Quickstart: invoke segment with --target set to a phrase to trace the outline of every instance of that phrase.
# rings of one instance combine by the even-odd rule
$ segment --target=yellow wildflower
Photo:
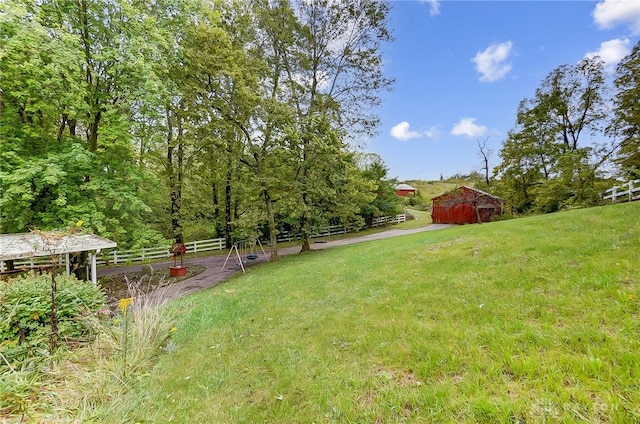
[[[126,317],[128,308],[133,302],[135,298],[134,297],[130,297],[128,298],[124,298],[119,300],[118,307],[122,312],[124,317]]]

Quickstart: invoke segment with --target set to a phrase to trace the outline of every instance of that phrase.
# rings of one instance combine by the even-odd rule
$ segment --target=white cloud
[[[477,118],[462,118],[453,128],[451,132],[452,135],[459,136],[475,137],[480,136],[486,133],[488,129],[486,126],[478,125],[475,123]]]
[[[618,63],[626,56],[630,53],[630,39],[614,39],[608,41],[602,42],[599,49],[597,51],[589,52],[585,55],[585,58],[591,58],[597,56],[605,62],[605,68],[609,71],[613,70]]]
[[[415,138],[419,138],[423,135],[418,132],[410,130],[410,125],[407,121],[403,121],[396,125],[391,129],[390,134],[395,138],[401,141],[407,141]]]
[[[435,138],[439,137],[441,133],[438,126],[431,126],[428,130],[421,132],[411,130],[409,122],[403,121],[391,128],[390,134],[396,139],[402,141],[407,141],[412,139],[425,137],[428,138]]]
[[[435,138],[439,137],[441,133],[438,127],[437,126],[433,126],[428,129],[428,130],[424,132],[424,135],[428,138]]]
[[[627,24],[635,34],[640,34],[640,1],[636,0],[603,0],[597,4],[593,12],[593,17],[596,24],[603,29],[609,29],[622,24]]]
[[[430,14],[431,16],[435,16],[440,14],[440,4],[439,0],[419,0],[421,4],[422,3],[426,3],[430,5]]]
[[[511,64],[507,61],[512,51],[513,42],[508,41],[497,44],[492,44],[483,51],[477,53],[475,57],[471,60],[476,64],[476,70],[481,74],[480,81],[485,82],[492,82],[503,78],[512,68]]]

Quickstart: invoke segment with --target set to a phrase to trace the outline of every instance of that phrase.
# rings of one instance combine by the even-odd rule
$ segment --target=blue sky
[[[390,171],[390,176],[400,180],[417,179],[431,180],[480,169],[481,163],[476,140],[487,140],[487,146],[493,150],[489,166],[497,166],[500,147],[508,131],[514,127],[518,104],[525,98],[531,98],[549,72],[564,64],[575,64],[589,54],[599,54],[612,70],[640,39],[640,0],[562,1],[415,1],[391,1],[390,24],[395,40],[384,48],[385,73],[396,80],[393,90],[383,95],[383,102],[378,111],[382,121],[380,134],[367,142],[365,151],[380,154]]]

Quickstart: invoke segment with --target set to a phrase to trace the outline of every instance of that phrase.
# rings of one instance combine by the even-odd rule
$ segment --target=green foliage
[[[48,355],[48,337],[50,332],[51,308],[51,274],[23,276],[6,281],[0,281],[0,351],[11,363],[18,363],[28,359],[38,359]],[[78,281],[72,276],[56,276],[57,290],[56,297],[59,339],[63,341],[92,336],[92,329],[82,317],[96,313],[105,306],[105,295],[98,287],[83,281]],[[1,363],[0,368],[6,365]]]
[[[126,422],[145,403],[137,396],[142,389],[143,376],[155,363],[159,354],[171,349],[171,337],[176,330],[174,313],[165,309],[165,289],[159,289],[159,296],[141,296],[141,281],[130,283],[128,297],[120,303],[119,313],[114,320],[99,320],[95,317],[86,316],[86,322],[94,331],[93,336],[89,342],[75,345],[73,350],[59,350],[53,358],[36,368],[0,370],[0,416],[11,422],[30,422],[35,420],[50,422]],[[126,339],[126,363],[123,359]]]
[[[389,171],[381,157],[374,154],[365,154],[359,159],[362,176],[367,180],[374,184],[373,190],[375,197],[371,202],[364,205],[359,214],[366,220],[370,218],[382,216],[393,216],[401,212],[401,199],[395,195],[395,186],[398,180],[390,178],[388,174]]]
[[[269,100],[282,105],[276,114],[268,114],[269,119],[264,129],[265,140],[284,140],[285,174],[289,176],[279,193],[262,189],[268,198],[285,197],[279,206],[280,211],[295,219],[302,234],[303,250],[309,250],[309,239],[312,228],[332,218],[346,222],[356,218],[360,207],[376,198],[370,195],[371,185],[362,179],[348,154],[345,141],[358,135],[369,135],[373,133],[378,121],[373,108],[379,104],[379,93],[389,88],[392,81],[383,75],[381,45],[390,39],[386,26],[389,5],[383,2],[344,1],[337,3],[323,1],[298,4],[295,8],[286,2],[255,2],[260,32],[264,37],[267,69],[265,80]],[[272,234],[275,226],[270,223]]]
[[[552,212],[567,207],[595,205],[599,202],[599,196],[595,189],[595,183],[599,172],[611,152],[609,145],[583,142],[586,133],[594,134],[601,130],[606,118],[605,83],[601,61],[597,58],[584,60],[573,66],[565,65],[558,67],[548,75],[537,90],[534,99],[526,99],[518,106],[517,127],[509,132],[500,152],[502,162],[494,171],[499,180],[496,185],[497,194],[505,200],[507,209],[520,213],[531,211]]]
[[[621,144],[617,155],[616,162],[621,168],[623,174],[631,179],[640,178],[640,111],[637,106],[638,98],[640,98],[640,40],[634,47],[631,53],[617,65],[615,85],[617,92],[615,99],[615,118],[610,130],[621,138]]]
[[[72,2],[57,2],[54,14],[50,2],[33,5],[28,12],[21,7],[21,1],[2,4],[6,11],[0,15],[0,36],[2,40],[0,55],[0,80],[12,90],[0,91],[0,232],[24,232],[33,227],[47,230],[67,227],[80,220],[84,221],[86,229],[116,240],[124,247],[134,246],[141,241],[153,241],[159,238],[143,221],[151,211],[144,202],[140,187],[147,176],[137,168],[133,156],[128,109],[143,91],[151,96],[150,86],[141,82],[151,80],[151,74],[139,67],[144,64],[139,60],[124,60],[120,63],[113,62],[115,57],[132,59],[127,40],[113,36],[115,21],[99,15],[108,10],[95,7],[97,2],[83,3],[84,9]],[[114,38],[124,44],[114,47]],[[98,40],[108,40],[108,49]],[[135,26],[130,22],[126,27],[130,31]],[[121,9],[123,16],[130,12]],[[88,28],[89,21],[95,24]]]
[[[0,232],[23,232],[34,227],[44,230],[63,228],[83,220],[85,229],[114,240],[123,248],[136,248],[160,242],[165,237],[195,236],[207,227],[230,242],[233,236],[251,231],[266,220],[273,240],[276,234],[275,216],[285,216],[308,234],[311,227],[333,220],[345,223],[360,220],[360,216],[394,209],[394,198],[358,173],[346,141],[375,133],[380,92],[389,88],[392,81],[383,74],[381,45],[391,39],[387,27],[388,3],[351,0],[338,3],[323,1],[293,6],[285,2],[217,2],[207,4],[194,0],[144,2],[47,0],[34,3],[10,0],[0,4],[0,80],[12,90],[0,91]]]
[[[6,418],[14,416],[23,421],[24,417],[29,415],[42,406],[35,402],[44,387],[37,374],[32,371],[8,371],[4,365],[0,367],[0,416]]]

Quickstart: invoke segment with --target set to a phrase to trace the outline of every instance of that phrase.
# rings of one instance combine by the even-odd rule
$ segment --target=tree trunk
[[[173,122],[169,107],[166,111],[167,127],[167,162],[166,164],[169,177],[170,203],[172,233],[176,243],[183,243],[183,229],[181,225],[181,198],[182,168],[183,154],[181,138],[182,130],[180,124],[178,130],[178,145],[174,147],[173,126]],[[177,150],[174,159],[174,151],[177,146]]]
[[[310,236],[309,221],[307,216],[307,212],[305,211],[302,215],[300,219],[301,235],[302,241],[301,252],[311,251],[310,242]],[[302,198],[304,206],[306,210],[307,205],[307,197],[306,193],[303,193]]]
[[[219,202],[218,187],[216,183],[211,183],[212,205],[213,205],[214,219],[217,223],[219,221],[220,217],[220,207]]]
[[[473,203],[473,208],[476,215],[477,221],[478,224],[482,224],[482,221],[480,216],[479,209],[476,203]]]
[[[489,170],[488,159],[486,156],[484,159],[485,181],[487,185],[488,185],[490,181],[489,178]]]
[[[273,202],[270,196],[266,187],[266,183],[264,181],[262,182],[263,188],[263,196],[267,213],[268,220],[270,241],[271,249],[271,256],[270,261],[274,262],[279,260],[278,254],[277,241],[277,231],[275,222],[275,218],[273,208]]]
[[[302,244],[301,248],[301,252],[311,251],[310,242],[310,238],[309,220],[307,215],[309,199],[308,200],[307,188],[310,183],[308,177],[308,167],[312,165],[309,164],[309,150],[310,148],[308,138],[304,136],[303,141],[302,173],[303,188],[302,197],[302,205],[304,209],[300,219]]]
[[[227,249],[231,248],[233,243],[232,236],[231,218],[232,210],[232,180],[233,180],[231,148],[229,143],[227,151],[228,157],[227,164],[227,168],[225,190],[225,244]]]
[[[303,226],[301,236],[302,238],[301,253],[304,252],[311,251],[310,243],[310,233],[307,228],[306,230],[306,224],[305,226],[306,219],[301,219],[301,222],[303,222]]]
[[[61,116],[60,121],[60,125],[58,131],[57,137],[57,141],[60,142],[62,138],[67,121],[68,115],[64,112]]]
[[[75,137],[76,135],[76,130],[77,120],[75,119],[70,119],[69,121],[68,119],[68,124],[70,136]]]
[[[97,111],[93,117],[93,119],[88,123],[87,132],[87,138],[89,149],[92,153],[97,151],[98,137],[98,131],[99,125],[101,118],[101,112]]]

